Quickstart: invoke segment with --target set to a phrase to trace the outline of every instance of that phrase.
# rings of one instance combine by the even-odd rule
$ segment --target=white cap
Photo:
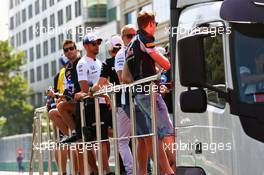
[[[124,44],[122,39],[119,35],[115,35],[111,37],[111,39],[106,42],[107,48],[109,50],[113,50],[113,48],[121,48]]]
[[[95,41],[99,40],[102,41],[102,38],[100,38],[96,35],[92,33],[89,33],[83,37],[83,44],[85,44]]]

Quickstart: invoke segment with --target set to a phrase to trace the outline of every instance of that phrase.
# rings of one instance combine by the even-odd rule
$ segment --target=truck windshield
[[[264,24],[232,24],[232,40],[231,51],[234,58],[235,64],[236,78],[237,82],[235,82],[238,88],[240,101],[246,103],[264,103]]]

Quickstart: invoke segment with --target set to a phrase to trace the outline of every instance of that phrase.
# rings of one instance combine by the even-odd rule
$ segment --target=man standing
[[[120,83],[116,72],[114,67],[116,54],[117,54],[119,50],[123,47],[123,42],[120,36],[116,35],[115,35],[111,37],[111,39],[105,44],[107,45],[107,49],[111,57],[112,58],[106,59],[103,63],[100,77],[98,81],[93,87],[91,90],[93,92],[97,91],[105,86],[109,85],[109,82],[115,85],[119,85]],[[120,162],[120,170],[121,174],[126,173],[124,174],[131,175],[132,173],[132,163],[133,165],[131,152],[129,146],[129,139],[123,139],[118,141],[119,149],[120,154],[122,159],[122,162]],[[117,92],[119,93],[116,93],[116,108],[117,121],[118,137],[125,137],[129,136],[130,131],[130,127],[129,120],[128,121],[121,119],[125,117],[127,120],[128,118],[124,112],[121,107],[121,92]],[[124,134],[125,129],[128,134]]]
[[[137,30],[135,26],[131,24],[129,24],[124,26],[121,30],[121,34],[124,45],[121,50],[117,53],[115,61],[115,69],[118,75],[119,80],[122,84],[123,83],[122,78],[122,73],[126,59],[125,60],[126,50],[128,45],[136,35],[137,34]],[[130,136],[131,132],[131,123],[129,118],[130,116],[129,91],[128,88],[126,90],[122,92],[122,96],[121,101],[122,105],[122,109],[120,109],[121,114],[123,114],[122,117],[117,118],[119,123],[120,123],[120,128],[119,126],[118,130],[119,137],[126,137]],[[144,141],[144,137],[140,137],[136,140],[138,141],[137,148],[137,155],[138,171],[136,171],[140,174],[145,174],[147,168],[147,170],[150,175],[151,173],[151,169],[150,160],[148,159],[147,148]],[[136,130],[136,135],[141,135],[148,134],[148,132],[146,122],[144,115],[140,110],[136,104],[135,103],[135,108]],[[127,146],[128,148],[129,139],[123,139],[122,142],[118,142],[120,146],[124,151]],[[128,153],[125,154],[128,155]],[[131,159],[132,161],[132,156]]]
[[[18,165],[19,173],[21,172],[23,175],[24,171],[24,165],[23,167],[22,162],[24,158],[22,154],[22,151],[20,151],[18,152],[17,161]]]
[[[82,99],[85,95],[89,94],[92,87],[98,80],[100,76],[101,70],[101,65],[102,65],[100,60],[96,59],[96,56],[99,52],[99,46],[101,43],[102,39],[91,33],[88,33],[83,39],[83,46],[86,51],[86,55],[81,58],[77,65],[78,80],[81,88],[81,92],[80,92],[75,95],[75,99],[78,100]],[[95,140],[96,136],[95,120],[95,116],[94,99],[88,98],[86,102],[85,111],[86,122],[86,126],[83,130],[85,134],[85,141],[91,141]],[[100,108],[101,124],[101,139],[108,139],[108,133],[107,131],[109,126],[108,124],[109,118],[109,110],[105,98],[99,97]],[[109,166],[108,157],[107,146],[107,142],[103,141],[102,144],[103,169],[108,175],[112,174]]]
[[[155,41],[154,34],[156,30],[157,23],[156,23],[154,14],[150,12],[143,11],[138,14],[137,21],[139,29],[138,34],[129,45],[127,50],[126,61],[122,74],[122,78],[123,82],[130,82],[132,78],[132,80],[136,81],[156,74],[156,65],[166,70],[170,70],[170,64],[167,58],[165,57],[156,50],[154,42]],[[163,148],[162,139],[166,136],[170,135],[174,135],[174,129],[171,121],[169,117],[168,111],[165,103],[159,93],[157,93],[157,124],[158,144],[159,166],[162,173],[170,174],[174,174],[174,173],[170,166],[168,159]],[[141,111],[145,114],[148,125],[147,128],[151,133],[151,124],[150,96],[149,91],[145,90],[150,88],[150,83],[143,83],[145,84],[139,85],[143,92],[135,92],[135,100]],[[153,153],[152,146],[152,140],[150,136],[144,140],[147,147],[150,155],[154,154]],[[127,73],[131,73],[132,77]],[[128,76],[130,78],[128,81]]]

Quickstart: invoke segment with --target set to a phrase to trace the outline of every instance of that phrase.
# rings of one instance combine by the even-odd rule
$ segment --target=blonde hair
[[[127,33],[125,32],[131,29],[137,30],[136,26],[132,24],[128,24],[124,26],[123,26],[121,30],[121,37],[122,37]]]

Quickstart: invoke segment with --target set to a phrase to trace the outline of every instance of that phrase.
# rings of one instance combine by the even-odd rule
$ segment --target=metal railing
[[[41,107],[36,109],[34,114],[33,127],[32,145],[31,155],[30,162],[30,175],[33,175],[34,169],[34,158],[37,151],[38,155],[38,162],[39,174],[42,175],[44,174],[43,162],[43,158],[44,156],[41,147],[40,143],[42,143],[42,114],[46,112],[46,108],[45,107]],[[39,148],[40,149],[36,148],[38,149],[35,148],[36,144]]]
[[[99,175],[103,175],[102,150],[102,141],[112,141],[114,145],[115,167],[115,174],[118,175],[120,174],[119,169],[119,161],[118,140],[125,138],[118,138],[117,132],[116,103],[116,93],[129,88],[130,117],[131,125],[131,136],[127,137],[126,138],[132,139],[133,170],[133,175],[137,174],[136,142],[136,138],[144,137],[148,136],[152,136],[153,158],[153,174],[158,175],[159,170],[158,163],[158,153],[157,148],[158,140],[157,136],[156,103],[156,93],[153,89],[154,81],[160,79],[160,73],[155,75],[139,80],[129,84],[125,84],[108,87],[102,89],[98,91],[93,94],[95,102],[95,110],[96,132],[96,140],[89,143],[99,143],[98,156],[98,171]],[[143,135],[136,135],[136,125],[134,99],[133,100],[132,88],[137,85],[141,84],[151,82],[150,85],[151,106],[152,126],[152,133],[147,134]],[[100,95],[104,94],[106,93],[110,93],[112,102],[112,111],[113,133],[113,137],[106,140],[101,140],[101,123],[99,99]],[[36,151],[33,148],[33,143],[37,142],[38,146],[42,144],[42,118],[41,114],[46,112],[46,107],[42,107],[35,110],[35,114],[33,127],[32,150],[30,164],[30,174],[33,174],[34,164],[34,155]],[[85,96],[80,103],[80,107],[81,127],[86,126],[85,115],[84,100],[91,97]],[[84,173],[86,175],[90,175],[88,164],[88,154],[86,149],[83,149]],[[40,148],[38,157],[39,163],[39,173],[43,175],[43,152]],[[48,168],[49,174],[52,174],[52,154],[49,149],[48,160]],[[48,139],[52,138],[51,137],[50,122],[48,117],[46,117],[47,129],[48,135]],[[84,137],[84,133],[82,133],[82,143],[83,147],[85,143],[83,143],[85,139]],[[59,173],[61,173],[61,164],[59,164]],[[75,174],[74,169],[72,164],[72,174]],[[59,153],[59,162],[61,162],[61,156]],[[59,133],[57,128],[57,138]]]
[[[60,140],[60,133],[59,129],[54,126],[52,132],[51,131],[50,119],[49,119],[48,115],[43,114],[47,114],[47,110],[46,106],[45,106],[35,109],[35,110],[33,122],[32,143],[30,160],[29,175],[33,175],[34,171],[34,160],[37,159],[38,161],[38,170],[40,175],[44,175],[44,158],[45,144],[50,143],[51,139],[55,144],[55,141],[59,142]],[[52,175],[53,172],[52,167],[52,150],[48,148],[48,157],[47,155],[48,161],[48,171],[49,175]],[[57,150],[58,152],[58,174],[62,175],[61,166],[62,168],[61,162],[62,158],[60,145]],[[71,151],[70,150],[70,154],[71,172],[72,174],[76,174],[73,164],[73,155]],[[43,137],[44,131],[43,133],[43,128],[46,126],[47,131],[45,137],[46,135],[46,140],[44,141]],[[46,117],[46,122],[45,120],[43,124],[43,117]],[[69,134],[71,133],[69,130]]]
[[[157,140],[157,133],[156,112],[156,92],[154,92],[152,86],[154,85],[153,81],[160,79],[161,73],[142,79],[139,80],[129,84],[115,85],[117,86],[109,87],[105,88],[93,94],[95,97],[95,106],[97,110],[99,110],[99,106],[98,97],[103,94],[106,93],[111,93],[112,107],[112,111],[113,129],[114,137],[112,138],[114,141],[115,160],[116,165],[115,172],[116,174],[120,174],[119,169],[118,152],[117,140],[119,139],[115,136],[117,136],[117,132],[116,121],[117,121],[115,113],[116,113],[116,100],[115,96],[116,92],[120,92],[120,90],[124,90],[129,87],[129,97],[130,109],[131,129],[131,134],[132,144],[133,166],[133,175],[136,175],[137,172],[136,167],[137,167],[136,160],[137,160],[136,155],[136,138],[140,137],[141,136],[136,136],[136,122],[135,115],[134,102],[132,94],[132,87],[136,86],[137,85],[149,82],[152,82],[150,87],[151,103],[152,129],[152,133],[149,134],[152,135],[153,157],[153,173],[156,175],[158,174],[158,167],[157,163],[158,159],[157,148],[158,141]],[[96,122],[96,131],[100,130],[100,123]],[[96,111],[96,121],[100,121],[100,116]],[[101,136],[97,135],[97,141],[100,142],[100,137]],[[99,170],[102,169],[99,162]],[[146,135],[142,135],[143,138]],[[98,151],[101,152],[101,150]]]

